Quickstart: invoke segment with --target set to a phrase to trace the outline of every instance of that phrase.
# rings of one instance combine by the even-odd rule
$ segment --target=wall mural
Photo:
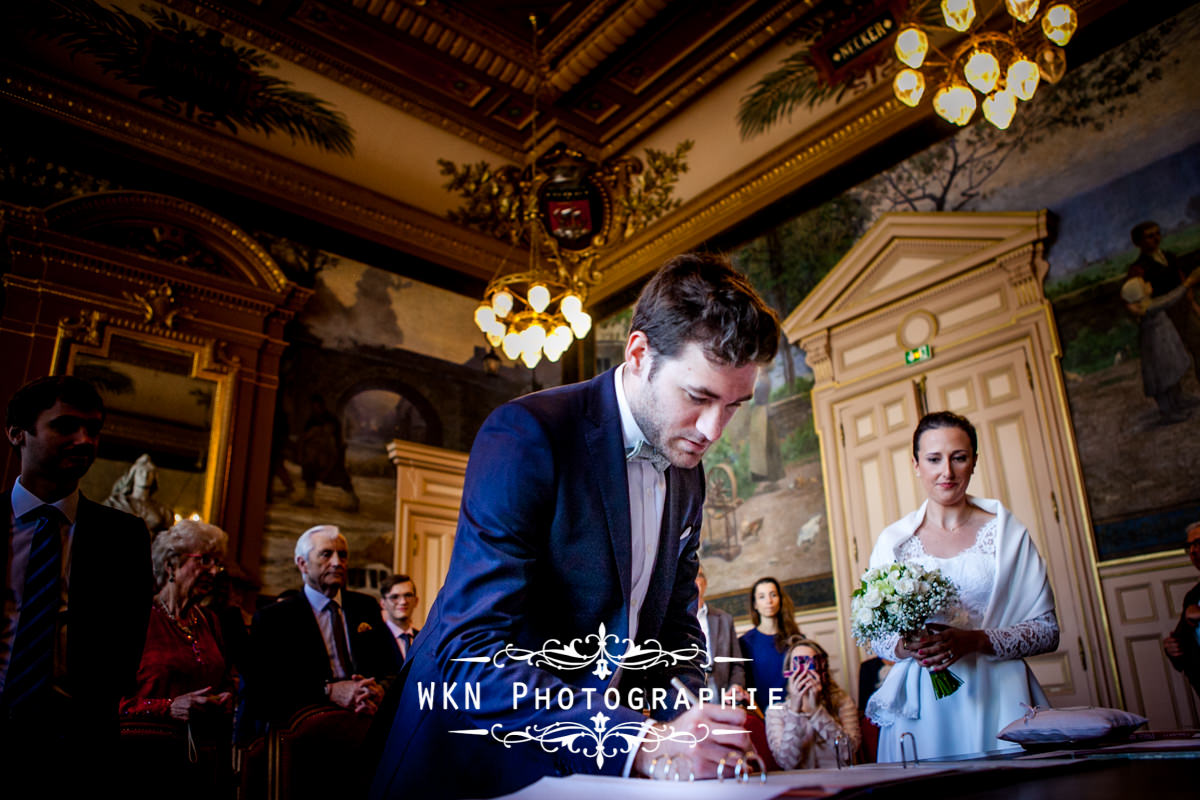
[[[395,439],[465,451],[486,414],[502,402],[533,387],[531,373],[522,366],[501,366],[499,376],[484,373],[482,337],[471,322],[476,300],[281,238],[260,237],[290,274],[307,276],[315,292],[286,334],[290,344],[283,358],[271,457],[271,478],[263,552],[262,593],[269,596],[300,585],[292,549],[299,534],[314,524],[337,524],[347,537],[351,555],[350,582],[365,591],[377,590],[379,579],[392,571],[395,525],[395,471],[386,454],[387,443]],[[536,378],[548,385],[561,381],[558,365],[540,364]]]
[[[991,211],[1049,209],[1055,225],[1046,255],[1051,267],[1046,283],[1064,351],[1062,364],[1101,561],[1178,547],[1186,523],[1200,518],[1200,483],[1178,477],[1191,474],[1197,459],[1186,444],[1200,436],[1200,386],[1192,360],[1200,356],[1200,310],[1191,294],[1164,289],[1200,264],[1200,100],[1190,83],[1200,72],[1200,9],[1194,7],[1068,73],[1057,85],[1044,87],[1003,132],[981,121],[735,249],[730,255],[782,317],[789,313],[882,213],[892,211]],[[811,376],[801,351],[788,345],[761,379],[752,404],[741,413],[705,459],[709,490],[703,553],[713,603],[737,615],[748,615],[747,591],[754,577],[775,575],[801,609],[833,605],[832,569],[818,447],[811,419]],[[597,324],[615,343],[597,342],[597,356],[619,364],[615,330],[625,330],[611,318]],[[1135,273],[1148,276],[1144,297],[1131,288],[1124,288]],[[1156,225],[1142,232],[1140,248],[1130,239],[1133,227],[1145,221]],[[1175,304],[1164,314],[1157,309],[1160,300]],[[1181,367],[1181,350],[1192,353]]]

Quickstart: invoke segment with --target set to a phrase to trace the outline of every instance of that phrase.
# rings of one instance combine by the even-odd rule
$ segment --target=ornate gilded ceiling
[[[778,39],[812,3],[780,0],[595,0],[591,2],[439,2],[435,0],[247,0],[230,2],[164,0],[168,5],[251,42],[265,36],[271,51],[310,66],[412,114],[450,129],[511,160],[520,160],[531,142],[533,98],[541,65],[538,128],[594,157],[603,158],[621,149],[764,46]],[[538,20],[536,52],[531,15]]]
[[[511,246],[448,221],[455,199],[446,189],[436,161],[521,163],[534,140],[534,90],[538,85],[536,142],[541,151],[560,141],[597,160],[696,140],[678,195],[684,206],[601,258],[606,277],[592,296],[597,299],[620,292],[672,253],[702,245],[753,215],[796,197],[837,170],[876,160],[904,134],[910,138],[932,114],[900,106],[886,80],[868,83],[835,102],[798,110],[765,134],[745,141],[737,130],[737,104],[751,86],[821,27],[814,20],[834,19],[849,0],[595,0],[591,2],[380,0],[43,0],[48,6],[114,9],[149,21],[157,48],[152,54],[180,68],[175,80],[217,83],[176,45],[199,39],[215,59],[237,56],[226,68],[245,99],[269,89],[298,115],[281,127],[256,128],[254,115],[219,120],[179,105],[162,87],[164,73],[123,51],[113,58],[141,74],[137,85],[103,68],[103,57],[4,22],[25,4],[6,5],[0,16],[0,113],[19,110],[24,119],[49,119],[76,144],[133,158],[166,175],[176,175],[307,223],[313,222],[396,257],[381,265],[450,288],[475,295],[500,262],[513,257]],[[316,144],[301,123],[320,101],[353,128],[352,154]],[[1086,22],[1122,5],[1121,0],[1077,0]],[[279,114],[255,100],[249,104],[278,124]],[[536,50],[530,14],[540,25]]]

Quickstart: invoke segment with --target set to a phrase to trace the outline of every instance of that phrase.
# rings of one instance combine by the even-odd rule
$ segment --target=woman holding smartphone
[[[768,744],[775,760],[782,769],[803,769],[835,766],[838,758],[836,748],[840,743],[843,761],[849,762],[851,755],[856,752],[861,740],[858,709],[853,699],[829,677],[827,654],[817,642],[798,636],[789,638],[789,648],[785,655],[783,674],[788,682],[785,705],[768,707],[765,715]]]

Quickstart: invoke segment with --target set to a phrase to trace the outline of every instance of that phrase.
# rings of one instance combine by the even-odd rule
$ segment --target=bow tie
[[[668,458],[659,450],[643,438],[635,446],[626,449],[626,461],[644,460],[649,462],[658,473],[663,473],[670,465]]]

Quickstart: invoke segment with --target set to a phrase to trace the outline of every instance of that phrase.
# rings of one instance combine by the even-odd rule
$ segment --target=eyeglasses
[[[384,599],[393,602],[398,602],[402,599],[412,600],[416,598],[416,594],[412,592],[407,592],[402,594],[389,594],[384,596]]]
[[[223,561],[220,557],[213,553],[187,553],[183,556],[187,558],[197,559],[203,568],[210,568],[215,566],[219,568],[223,568]]]

